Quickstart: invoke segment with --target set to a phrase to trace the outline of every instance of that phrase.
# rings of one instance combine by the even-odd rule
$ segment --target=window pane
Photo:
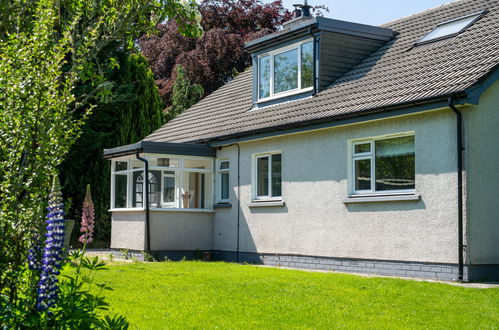
[[[281,154],[275,154],[277,155],[272,155],[272,196],[274,197],[278,197],[282,195],[282,190],[281,169]]]
[[[229,173],[227,172],[223,173],[222,172],[220,176],[221,186],[221,199],[224,200],[228,200],[229,198]]]
[[[301,88],[305,88],[313,86],[313,42],[309,42],[302,44],[301,49]]]
[[[176,200],[175,177],[173,176],[165,176],[163,179],[163,202],[166,203],[174,203]]]
[[[269,182],[268,171],[269,167],[269,161],[268,157],[263,157],[261,158],[257,158],[257,196],[268,196],[269,194],[268,188]]]
[[[436,27],[436,28],[419,40],[419,42],[423,42],[439,38],[458,33],[465,28],[477,18],[481,14],[477,14],[472,16],[456,20],[448,23],[442,24]]]
[[[371,190],[371,159],[362,159],[360,160],[355,160],[355,190]]]
[[[149,203],[150,207],[154,207],[156,208],[160,207],[160,194],[161,188],[160,190],[161,180],[160,182],[161,172],[159,171],[149,171]]]
[[[206,173],[187,172],[183,172],[183,179],[182,196],[181,202],[182,208],[207,208],[210,200],[212,200],[212,196],[211,192],[212,188],[211,182],[212,178],[211,174]]]
[[[114,205],[115,208],[126,208],[126,204],[127,182],[127,175],[115,175],[115,180]]]
[[[229,169],[229,161],[223,161],[221,162],[220,163],[220,170]]]
[[[259,99],[263,98],[271,96],[270,95],[270,56],[264,56],[266,57],[261,57],[259,60]]]
[[[178,167],[179,165],[179,160],[174,158],[158,158],[157,161],[157,166],[164,167]]]
[[[142,207],[143,205],[143,173],[142,171],[136,171],[138,172],[133,172],[132,179],[132,189],[133,193],[132,206],[135,207]]]
[[[298,88],[298,49],[293,49],[274,56],[274,93],[278,93]]]
[[[115,171],[118,171],[127,170],[128,166],[127,162],[117,161],[115,163]]]
[[[149,203],[150,207],[159,207],[160,193],[160,171],[150,171],[149,174]],[[145,201],[143,181],[143,172],[141,171],[139,172],[133,172],[133,188],[133,199],[132,203],[133,207],[143,207]]]
[[[372,151],[371,150],[371,143],[366,143],[364,144],[359,144],[355,145],[354,150],[354,151],[356,154],[360,153],[364,153]]]
[[[390,190],[415,189],[415,163],[414,140],[414,136],[375,141],[376,162],[376,191]]]

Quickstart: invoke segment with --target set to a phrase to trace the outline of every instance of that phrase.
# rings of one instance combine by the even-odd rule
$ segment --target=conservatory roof
[[[216,149],[203,144],[196,144],[174,143],[160,142],[140,141],[140,142],[109,149],[104,149],[104,159],[110,159],[140,153],[170,154],[177,155],[186,155],[195,156],[214,157],[216,154]]]

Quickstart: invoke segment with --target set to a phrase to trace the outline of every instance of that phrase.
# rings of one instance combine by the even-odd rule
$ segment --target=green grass
[[[344,274],[310,272],[214,262],[165,262],[157,263],[110,264],[107,271],[98,272],[96,281],[107,283],[115,290],[106,292],[106,298],[110,305],[110,314],[117,313],[127,316],[132,329],[213,328],[276,328],[280,329],[297,328],[309,329],[342,328],[426,328],[499,329],[499,289],[481,289],[457,287],[445,284],[386,278],[369,278]]]

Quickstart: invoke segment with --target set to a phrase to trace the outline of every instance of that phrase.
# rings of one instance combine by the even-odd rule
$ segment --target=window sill
[[[195,209],[173,208],[150,208],[150,211],[155,212],[191,212],[208,213],[212,213],[215,211],[212,209]],[[143,208],[122,208],[118,209],[111,209],[108,211],[113,212],[130,212],[145,211],[145,209]]]
[[[214,210],[215,209],[224,208],[230,208],[232,207],[231,203],[225,202],[220,202],[218,203],[213,205]]]
[[[264,200],[260,201],[254,201],[248,204],[249,207],[281,207],[285,206],[285,202],[281,200],[275,201],[267,201]]]
[[[401,194],[399,195],[385,195],[365,196],[367,195],[359,196],[351,196],[347,198],[341,201],[346,204],[353,203],[361,203],[380,202],[403,201],[417,201],[421,198],[420,194]]]

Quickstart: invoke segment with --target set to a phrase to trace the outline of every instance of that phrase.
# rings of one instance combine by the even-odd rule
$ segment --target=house
[[[296,267],[449,280],[499,279],[499,90],[498,76],[499,50],[499,2],[490,0],[461,0],[376,27],[310,15],[308,5],[300,6],[281,31],[247,43],[253,59],[253,66],[141,141],[134,144],[105,150],[103,155],[112,161],[112,230],[111,247],[116,249],[145,250],[160,258],[190,257],[201,251],[211,252],[214,259]]]

